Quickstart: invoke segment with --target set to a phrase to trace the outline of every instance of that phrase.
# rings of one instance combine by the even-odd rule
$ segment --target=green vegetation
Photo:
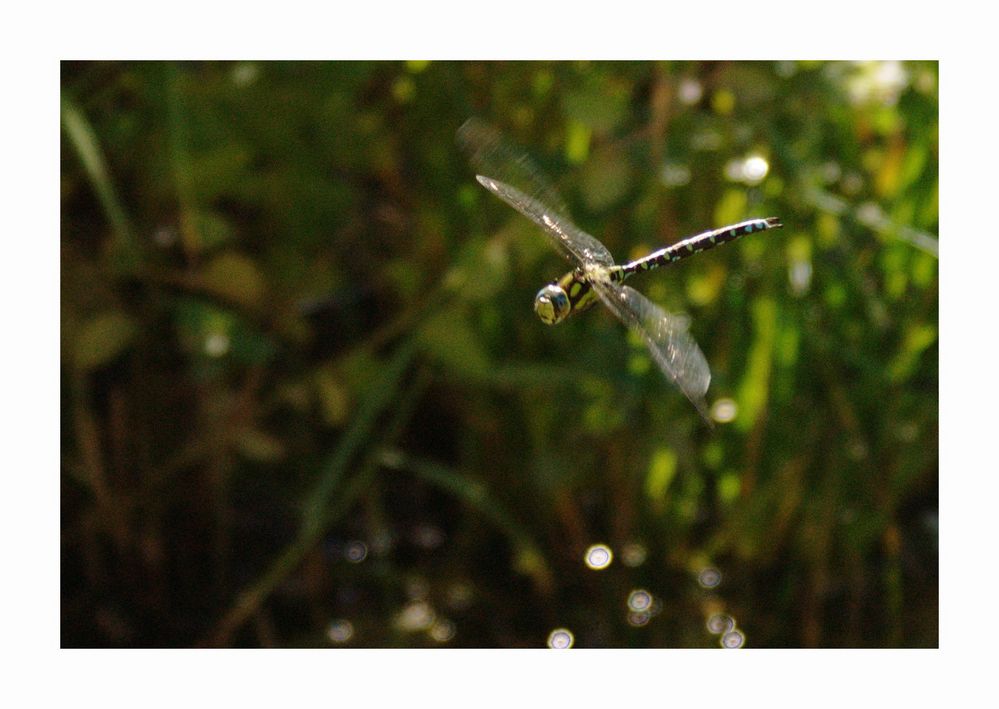
[[[543,647],[554,628],[571,629],[576,647],[718,647],[705,621],[718,612],[733,616],[748,646],[936,646],[938,441],[937,70],[936,63],[611,63],[64,63],[62,70],[62,642],[64,646]],[[754,217],[779,216],[786,228],[748,237],[635,279],[635,286],[666,309],[685,313],[714,374],[708,398],[721,422],[712,431],[650,361],[642,343],[599,307],[549,329],[531,311],[536,289],[567,270],[536,227],[478,186],[453,136],[470,115],[483,116],[531,153],[558,184],[579,226],[596,235],[622,262],[706,229]],[[588,569],[584,552],[601,542],[615,553],[608,569]],[[651,614],[629,613],[628,598],[639,588],[655,598]],[[704,588],[705,568],[721,571],[717,587]]]

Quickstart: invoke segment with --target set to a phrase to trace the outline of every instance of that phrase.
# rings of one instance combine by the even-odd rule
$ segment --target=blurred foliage
[[[733,617],[748,646],[937,646],[937,440],[937,67],[935,63],[427,63],[237,63],[65,63],[62,68],[62,642],[64,646],[375,646],[542,647],[554,628],[568,627],[581,647],[718,647],[705,621],[719,612]],[[470,114],[488,119],[531,153],[559,184],[577,221],[623,261],[711,227],[760,216],[779,216],[786,225],[644,276],[635,286],[666,308],[687,313],[714,375],[708,398],[722,422],[712,432],[650,362],[640,341],[599,308],[549,329],[532,314],[533,293],[566,269],[533,226],[478,186],[453,137]],[[600,572],[584,565],[585,550],[606,543],[615,560]],[[644,615],[626,603],[637,588],[656,599]],[[764,179],[749,175],[750,158],[769,166]]]

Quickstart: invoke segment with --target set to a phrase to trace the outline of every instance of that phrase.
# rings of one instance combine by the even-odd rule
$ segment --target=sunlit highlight
[[[680,102],[686,105],[692,105],[697,103],[702,98],[703,92],[703,88],[700,82],[692,78],[685,78],[680,83],[677,94]]]
[[[648,611],[652,605],[653,599],[652,595],[647,591],[643,589],[636,589],[631,592],[627,602],[630,609],[637,612]]]
[[[706,622],[706,626],[709,632],[716,635],[720,635],[734,628],[735,624],[734,620],[729,616],[723,613],[715,613],[708,618]]]
[[[564,628],[559,628],[552,631],[549,636],[547,642],[548,647],[552,649],[568,649],[572,647],[574,643],[574,636],[570,631]]]
[[[446,619],[438,619],[430,628],[428,633],[432,639],[439,643],[447,643],[456,635],[456,628],[454,623]]]
[[[435,613],[429,604],[423,601],[415,601],[406,605],[400,612],[396,618],[396,625],[400,630],[408,632],[417,632],[429,629],[435,621]]]
[[[444,534],[439,528],[429,525],[421,525],[414,530],[412,537],[415,544],[420,547],[427,550],[431,550],[438,547],[443,543],[445,538]]]
[[[856,211],[856,218],[864,225],[874,229],[883,229],[890,225],[890,221],[880,205],[869,201],[861,204]]]
[[[762,156],[756,155],[752,155],[745,160],[742,167],[743,180],[750,185],[755,185],[762,181],[767,175],[769,171],[769,163]]]
[[[742,161],[733,159],[726,163],[724,170],[725,178],[733,182],[737,182],[742,181],[743,176],[742,171],[743,164]]]
[[[611,549],[607,546],[603,544],[595,544],[587,549],[584,559],[587,566],[592,569],[597,570],[601,570],[607,568],[611,563],[613,559],[613,554]]]
[[[827,184],[835,183],[842,176],[842,170],[839,164],[834,161],[826,161],[821,167],[821,176],[823,181]]]
[[[646,611],[633,611],[628,614],[627,619],[628,623],[633,627],[642,627],[648,624],[651,619],[651,614]]]
[[[234,85],[240,88],[244,88],[254,83],[259,75],[259,68],[257,64],[249,62],[239,62],[233,66],[231,73],[231,78]]]
[[[698,583],[704,588],[715,588],[721,583],[721,574],[717,569],[709,567],[702,570],[698,575]]]
[[[229,351],[231,343],[229,338],[225,333],[217,332],[212,332],[206,338],[204,344],[205,353],[211,357],[217,358],[223,356]]]
[[[853,73],[845,83],[851,100],[854,104],[871,103],[880,103],[886,106],[896,105],[903,90],[908,86],[909,80],[908,72],[899,61],[882,61],[878,62],[859,62],[855,64]]]
[[[797,67],[795,61],[785,60],[775,62],[775,73],[782,78],[789,78],[797,72]]]
[[[344,553],[346,559],[352,563],[361,563],[367,558],[368,552],[367,546],[364,542],[355,540],[348,543]]]
[[[663,185],[667,187],[676,187],[688,184],[691,178],[691,172],[688,166],[677,163],[666,163],[660,172],[660,179]]]
[[[800,296],[806,294],[810,286],[812,275],[812,266],[810,261],[806,260],[794,260],[789,267],[789,280],[793,295]]]
[[[330,641],[335,644],[344,644],[350,641],[354,635],[354,629],[352,624],[349,620],[340,619],[330,623],[327,630],[327,636]]]
[[[629,568],[635,568],[642,565],[645,561],[647,557],[647,551],[644,545],[637,542],[631,542],[623,546],[621,554],[622,563]]]
[[[740,630],[732,629],[722,635],[720,642],[721,646],[726,649],[737,649],[743,647],[745,640],[745,636]]]
[[[720,398],[713,405],[710,412],[711,418],[720,423],[728,423],[732,421],[736,418],[738,411],[738,407],[735,401],[730,398]]]
[[[741,182],[751,186],[759,184],[769,174],[769,162],[760,155],[752,155],[744,159],[731,160],[725,165],[724,172],[727,179],[734,182]]]

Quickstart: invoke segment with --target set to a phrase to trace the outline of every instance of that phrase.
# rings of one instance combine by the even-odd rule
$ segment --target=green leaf
[[[777,311],[775,302],[769,298],[761,298],[753,305],[754,339],[749,355],[749,363],[739,390],[739,415],[736,421],[736,427],[740,430],[745,431],[751,429],[768,402],[770,377],[775,346]]]
[[[106,364],[118,356],[130,346],[138,331],[136,324],[126,314],[116,311],[99,314],[82,326],[75,340],[73,353],[73,362],[78,369],[85,372]]]
[[[465,315],[456,309],[451,309],[431,317],[423,326],[419,335],[419,341],[430,358],[454,373],[476,377],[485,374],[491,366],[489,358],[475,330],[471,328]]]
[[[586,126],[596,132],[608,132],[620,124],[628,112],[626,87],[618,87],[611,85],[595,85],[567,92],[563,99],[565,114],[571,120]]]
[[[214,291],[222,294],[236,302],[251,305],[259,304],[263,298],[265,290],[265,282],[254,261],[245,255],[233,252],[226,252],[216,257],[208,266],[204,274],[205,284]]]
[[[918,324],[910,327],[907,331],[901,348],[889,367],[889,377],[894,382],[904,381],[910,377],[916,368],[923,352],[937,340],[937,327],[932,324]]]
[[[741,480],[738,474],[733,471],[726,471],[719,479],[717,486],[717,491],[719,499],[722,503],[729,504],[737,499],[741,490]]]
[[[570,164],[577,165],[584,163],[589,155],[592,132],[590,128],[586,125],[573,120],[569,120],[568,125],[565,153],[567,159]]]
[[[350,393],[342,380],[331,367],[325,367],[316,371],[314,378],[314,383],[318,397],[321,411],[324,421],[333,428],[343,425],[350,413],[351,408]]]
[[[507,283],[510,269],[507,241],[503,238],[495,237],[488,240],[473,239],[464,245],[453,266],[445,276],[445,283],[459,293],[462,298],[475,301],[492,300]]]
[[[105,157],[97,136],[91,124],[81,110],[64,96],[61,103],[61,114],[62,126],[72,147],[80,160],[107,217],[113,228],[114,238],[113,246],[118,265],[130,271],[138,263],[139,251],[129,221],[112,179]]]
[[[259,462],[272,462],[280,459],[284,454],[284,446],[281,440],[263,431],[252,429],[245,429],[239,433],[236,439],[236,444],[239,450],[247,459]]]
[[[629,191],[633,179],[631,166],[625,155],[619,150],[605,150],[588,162],[583,169],[580,189],[588,207],[595,211],[603,211],[618,201]]]
[[[720,225],[736,223],[744,219],[747,211],[747,199],[746,192],[741,189],[728,189],[716,205],[714,212],[714,219],[716,224]]]
[[[646,478],[645,485],[645,491],[647,496],[659,510],[664,506],[667,491],[676,474],[677,468],[677,455],[670,448],[663,448],[654,452]]]

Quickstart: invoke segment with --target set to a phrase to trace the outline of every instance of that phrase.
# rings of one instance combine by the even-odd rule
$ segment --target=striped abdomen
[[[735,240],[746,235],[783,226],[778,218],[772,218],[750,220],[693,236],[620,267],[622,275],[626,277],[636,273],[670,264],[692,255]]]

